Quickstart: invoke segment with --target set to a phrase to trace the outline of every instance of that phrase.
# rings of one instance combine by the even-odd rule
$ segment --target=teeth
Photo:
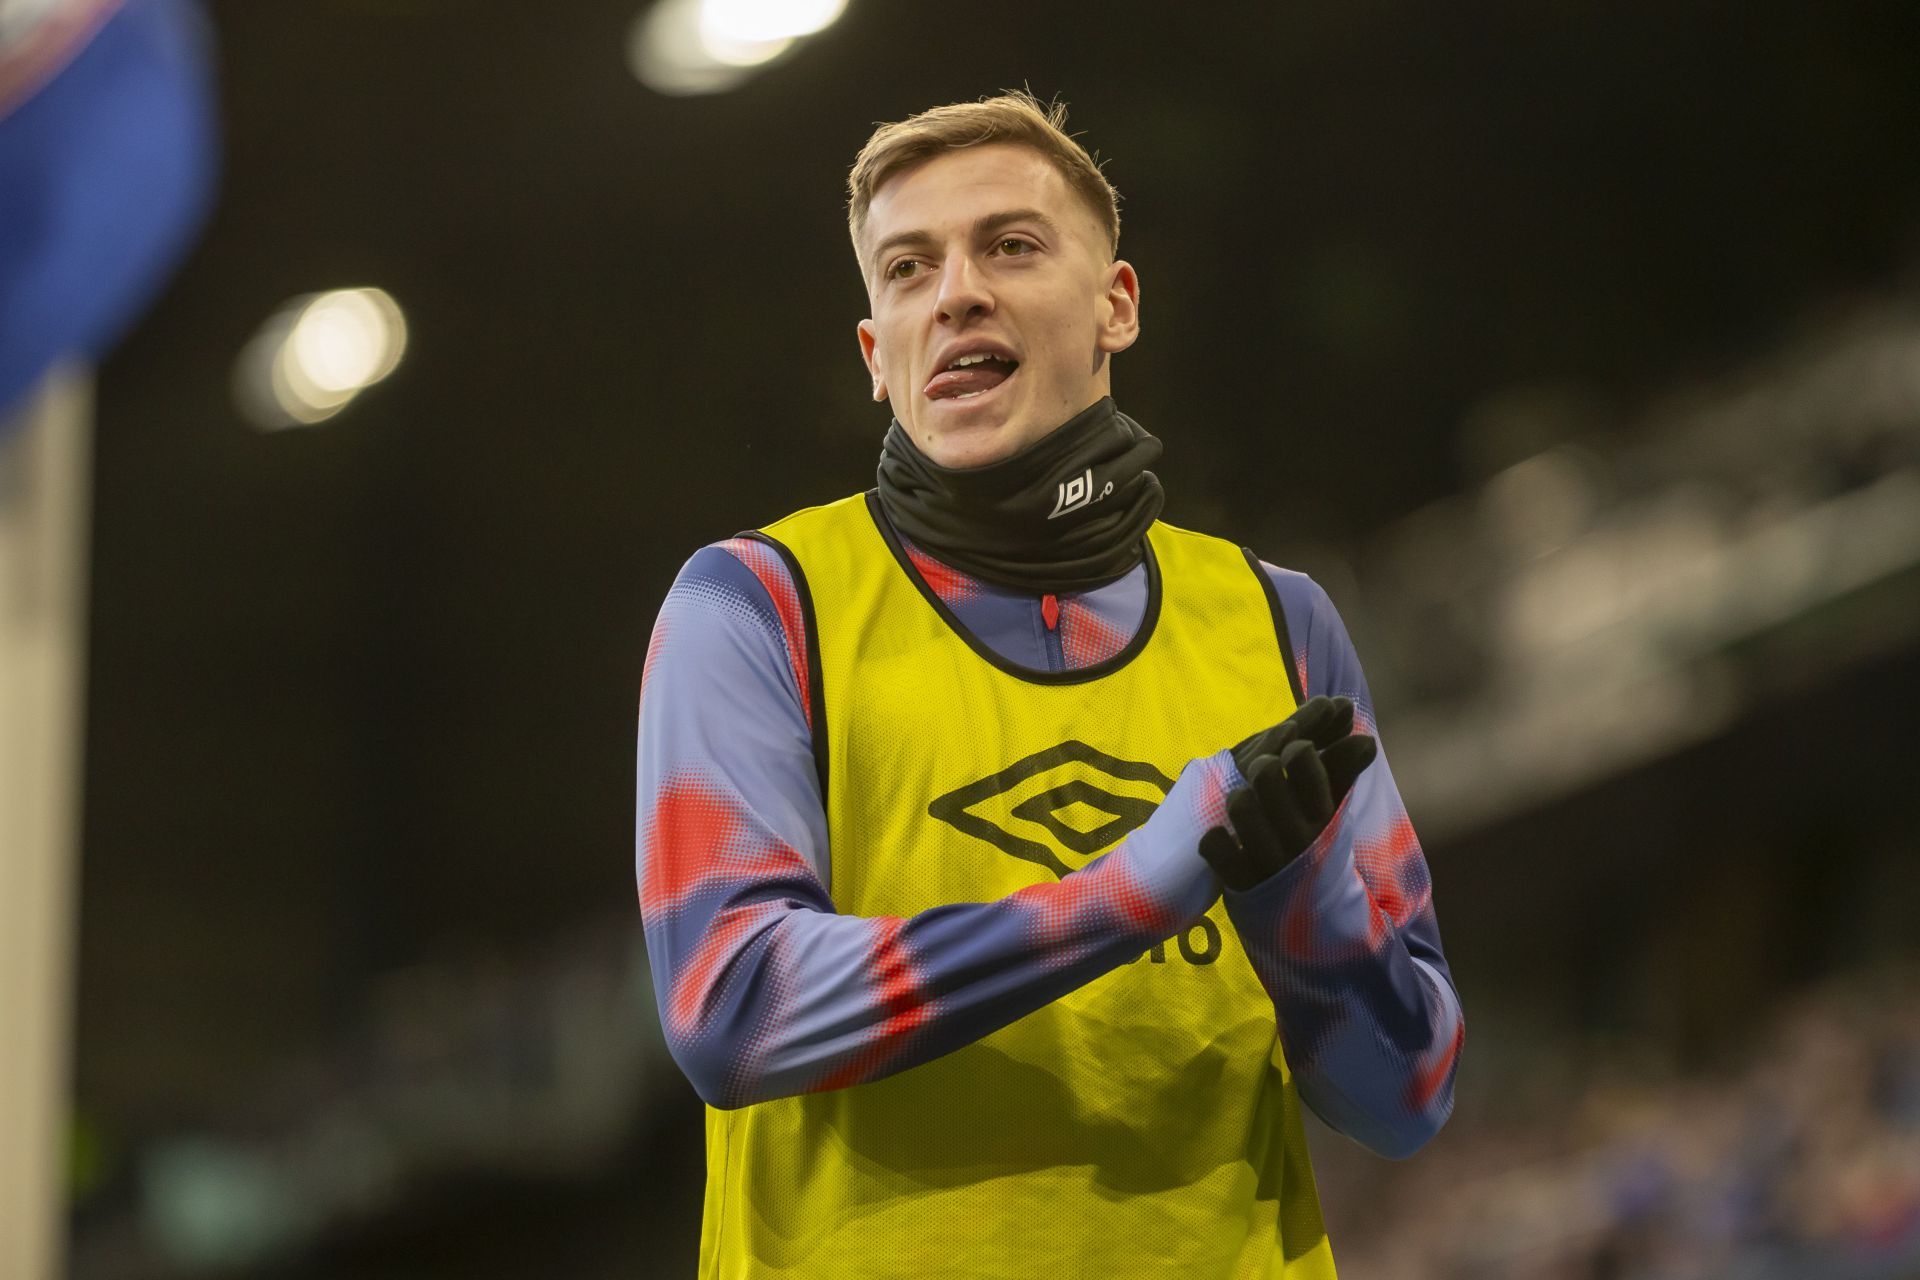
[[[989,354],[981,353],[973,355],[964,356],[951,363],[947,368],[952,369],[965,367],[992,359],[998,358]]]

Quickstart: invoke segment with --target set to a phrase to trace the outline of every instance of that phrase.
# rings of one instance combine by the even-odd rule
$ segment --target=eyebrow
[[[1059,226],[1053,219],[1038,209],[1023,208],[986,214],[975,221],[971,229],[972,238],[979,240],[1006,226],[1021,222],[1037,223],[1050,236],[1056,238],[1060,236]],[[917,229],[893,233],[882,240],[874,247],[869,259],[869,270],[875,270],[891,251],[900,247],[930,244],[935,240],[933,232]]]

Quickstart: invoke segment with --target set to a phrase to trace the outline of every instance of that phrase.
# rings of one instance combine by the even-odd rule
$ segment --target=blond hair
[[[1031,92],[1022,89],[971,102],[934,107],[899,122],[881,124],[861,149],[848,176],[850,235],[858,256],[872,198],[888,179],[948,151],[993,142],[1021,145],[1039,152],[1062,176],[1104,229],[1110,253],[1117,255],[1119,231],[1119,197],[1093,156],[1065,131],[1067,105],[1056,100],[1043,105]]]

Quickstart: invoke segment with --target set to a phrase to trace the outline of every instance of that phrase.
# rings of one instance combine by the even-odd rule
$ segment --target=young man
[[[850,228],[873,312],[857,329],[874,396],[893,407],[875,488],[695,552],[665,600],[649,647],[640,708],[638,874],[647,943],[668,1046],[710,1109],[701,1275],[713,1277],[1333,1276],[1299,1105],[1384,1156],[1411,1154],[1446,1120],[1464,1024],[1442,952],[1424,859],[1374,738],[1367,685],[1337,613],[1318,585],[1226,542],[1159,522],[1158,441],[1113,406],[1110,364],[1139,334],[1140,280],[1117,252],[1117,196],[1054,109],[1014,95],[935,109],[875,132],[851,172]]]

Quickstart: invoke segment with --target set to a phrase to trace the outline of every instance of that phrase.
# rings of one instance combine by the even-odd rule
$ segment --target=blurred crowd
[[[1569,1076],[1548,1089],[1513,1078],[1465,1093],[1450,1128],[1410,1162],[1390,1166],[1337,1153],[1328,1172],[1341,1183],[1331,1228],[1343,1273],[1367,1280],[1838,1280],[1901,1280],[1920,1276],[1920,968],[1899,968],[1830,982],[1784,1001],[1759,1033],[1720,1068],[1677,1073],[1617,1045],[1549,1072]]]

